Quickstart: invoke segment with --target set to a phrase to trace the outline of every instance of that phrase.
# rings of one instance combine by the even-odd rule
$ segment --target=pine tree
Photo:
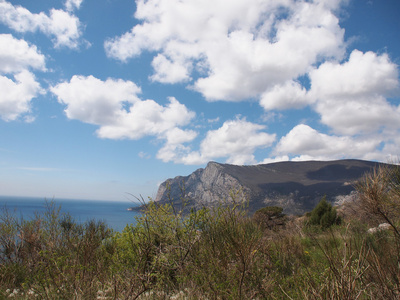
[[[315,208],[312,210],[309,222],[310,225],[318,225],[320,226],[324,229],[328,228],[336,223],[340,222],[340,220],[337,216],[337,213],[335,208],[333,208],[331,204],[326,200],[326,196],[324,196]]]

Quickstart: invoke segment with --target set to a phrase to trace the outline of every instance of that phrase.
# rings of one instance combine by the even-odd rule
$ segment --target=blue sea
[[[67,212],[78,222],[82,223],[92,219],[104,221],[112,228],[117,231],[122,231],[127,224],[136,224],[135,216],[139,216],[140,212],[130,211],[126,209],[139,205],[137,203],[125,201],[126,202],[110,201],[63,199],[51,199],[47,201],[54,201],[56,208],[61,207],[61,213]],[[18,218],[22,216],[26,220],[34,219],[35,213],[43,213],[46,209],[46,199],[42,198],[6,196],[0,196],[0,213],[2,213],[5,207]]]

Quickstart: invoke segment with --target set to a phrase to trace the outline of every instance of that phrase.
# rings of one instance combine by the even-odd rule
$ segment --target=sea
[[[94,220],[103,221],[112,229],[120,232],[129,224],[136,224],[136,217],[140,216],[140,212],[128,210],[132,207],[138,206],[138,203],[126,201],[110,201],[88,200],[66,199],[50,199],[30,197],[0,196],[0,216],[4,211],[5,209],[10,213],[19,218],[23,218],[25,220],[30,220],[34,218],[36,213],[40,214],[46,212],[46,201],[48,202],[53,201],[56,208],[60,208],[60,213],[69,213],[77,223],[83,223],[89,220]]]

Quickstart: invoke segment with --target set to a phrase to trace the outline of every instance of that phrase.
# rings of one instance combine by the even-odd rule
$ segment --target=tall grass
[[[287,217],[279,221],[279,226],[267,226],[257,218],[250,217],[245,204],[236,193],[221,206],[187,210],[184,197],[180,206],[150,202],[146,204],[143,213],[134,225],[129,225],[121,232],[114,232],[101,222],[90,221],[84,224],[77,224],[70,215],[61,215],[58,208],[50,202],[46,213],[28,221],[18,218],[5,210],[0,217],[0,298],[13,297],[19,299],[262,299],[396,299],[400,298],[399,240],[396,230],[399,224],[398,216],[392,210],[387,214],[393,230],[377,231],[372,234],[368,233],[368,219],[343,216],[342,224],[326,228],[320,225],[307,225],[306,217],[299,218]],[[364,178],[359,187],[359,207],[365,209],[365,213],[377,214],[363,202],[369,187]],[[396,204],[397,198],[391,198],[391,207]],[[378,220],[387,220],[378,213]]]

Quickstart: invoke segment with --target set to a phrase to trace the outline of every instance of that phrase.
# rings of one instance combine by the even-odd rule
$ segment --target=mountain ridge
[[[344,160],[291,162],[293,161],[254,165],[238,165],[224,164],[211,161],[204,167],[196,170],[188,176],[177,176],[163,182],[159,187],[155,201],[161,203],[172,201],[179,204],[179,200],[184,194],[189,207],[197,207],[215,205],[223,201],[229,201],[232,191],[238,192],[237,198],[248,199],[250,213],[264,206],[275,205],[283,207],[286,214],[301,214],[312,209],[325,194],[329,202],[334,202],[347,197],[351,197],[354,193],[354,182],[361,178],[365,173],[384,163],[353,159]]]

